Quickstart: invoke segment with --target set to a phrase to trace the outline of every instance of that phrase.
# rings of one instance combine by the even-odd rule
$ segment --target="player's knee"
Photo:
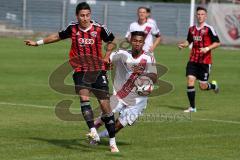
[[[100,106],[104,114],[109,114],[113,111],[112,110],[110,106],[110,101],[108,100],[99,100]]]
[[[194,86],[195,80],[193,79],[188,79],[187,84],[189,86]]]
[[[207,83],[199,83],[199,88],[202,90],[206,90],[208,87]]]
[[[88,96],[80,95],[80,100],[83,101],[89,101],[90,100]]]

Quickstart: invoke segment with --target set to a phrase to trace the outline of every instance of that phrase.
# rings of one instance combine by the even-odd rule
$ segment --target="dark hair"
[[[196,11],[199,12],[197,11],[202,10],[206,12],[207,14],[207,9],[203,7],[199,7],[201,6],[197,7]]]
[[[146,8],[147,13],[151,13],[151,9],[150,8]]]
[[[146,36],[145,32],[141,31],[134,31],[132,32],[131,33],[131,37],[136,36],[141,36],[145,38]]]
[[[137,11],[139,11],[141,9],[145,9],[146,11],[147,12],[148,12],[148,8],[143,6],[140,6]]]
[[[90,10],[91,12],[91,9],[88,3],[84,2],[80,3],[79,3],[76,8],[76,16],[78,14],[80,10]]]

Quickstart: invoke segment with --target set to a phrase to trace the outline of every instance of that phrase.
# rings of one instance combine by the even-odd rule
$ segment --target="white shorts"
[[[119,121],[124,127],[128,125],[132,125],[138,118],[143,112],[143,111],[146,107],[147,106],[147,102],[148,98],[146,97],[138,97],[140,98],[136,98],[136,102],[134,106],[128,106],[121,101],[119,99],[118,101],[114,107],[112,106],[113,111],[114,113],[118,113],[120,114],[118,119]]]

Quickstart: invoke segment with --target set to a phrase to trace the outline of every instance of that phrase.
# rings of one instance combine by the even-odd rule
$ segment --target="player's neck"
[[[136,50],[132,50],[132,57],[136,59],[137,58],[141,55],[143,54],[143,50],[140,51]]]
[[[199,23],[198,22],[197,27],[202,28],[204,27],[205,23],[206,22],[201,22],[203,23]]]
[[[89,28],[90,28],[91,24],[90,22],[87,26],[83,26],[80,24],[79,23],[79,28],[83,30],[85,30]]]
[[[138,23],[141,25],[146,23],[147,21],[147,19],[138,19]]]

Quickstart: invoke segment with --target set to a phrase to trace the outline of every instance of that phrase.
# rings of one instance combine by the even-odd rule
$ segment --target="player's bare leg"
[[[203,90],[213,90],[216,94],[219,93],[219,89],[218,85],[216,81],[212,81],[211,83],[206,81],[204,82],[200,81],[199,84],[200,89]]]
[[[194,84],[195,86],[196,77],[192,75],[188,75],[187,78],[187,94],[190,106],[188,109],[184,110],[184,112],[196,112],[195,101],[195,89]]]
[[[100,139],[94,125],[94,117],[92,109],[90,103],[89,98],[90,94],[90,90],[88,89],[80,89],[79,94],[80,98],[81,108],[82,114],[90,130],[90,133],[87,134],[88,137],[97,142],[101,140]]]

